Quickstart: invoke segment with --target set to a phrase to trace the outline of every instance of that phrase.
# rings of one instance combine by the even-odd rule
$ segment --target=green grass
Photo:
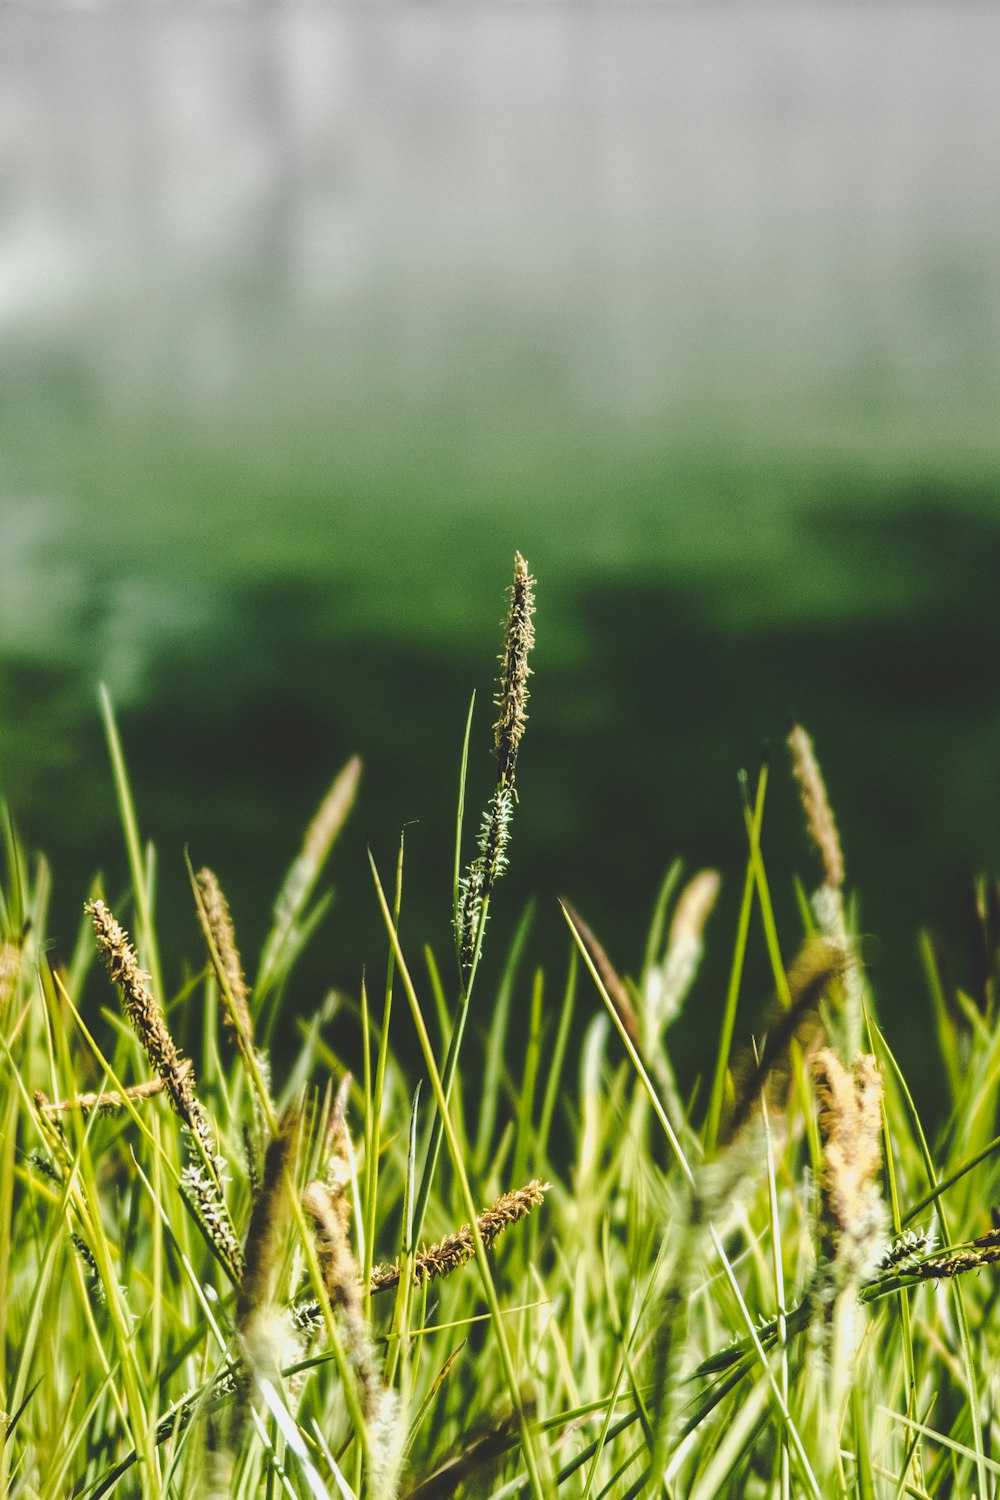
[[[1000,901],[983,887],[976,992],[961,992],[927,941],[927,996],[914,996],[911,1024],[939,1056],[941,1122],[933,1133],[918,1117],[859,964],[850,906],[828,877],[815,899],[799,888],[800,930],[777,929],[762,846],[769,770],[746,788],[747,855],[736,931],[721,932],[676,867],[651,901],[651,933],[635,976],[617,975],[594,936],[568,909],[565,973],[530,971],[530,924],[564,922],[558,910],[525,914],[493,994],[479,963],[502,888],[516,749],[499,736],[501,770],[475,856],[463,794],[469,746],[483,732],[472,715],[463,755],[454,870],[371,863],[371,895],[386,928],[382,954],[358,953],[359,992],[295,1021],[285,1000],[296,963],[328,914],[323,876],[358,786],[357,767],[344,768],[277,895],[271,932],[239,935],[245,956],[259,951],[248,1007],[194,871],[191,891],[207,936],[202,953],[158,952],[156,856],[144,840],[109,699],[103,714],[131,877],[129,892],[86,891],[125,922],[167,1026],[192,1061],[194,1096],[211,1129],[208,1150],[161,1091],[144,1098],[123,1091],[155,1077],[155,1048],[132,1029],[96,953],[94,921],[85,915],[70,963],[53,969],[47,955],[48,864],[27,857],[8,821],[0,917],[0,1306],[5,1336],[0,1494],[15,1496],[448,1496],[867,1497],[995,1495],[998,1488],[997,1344],[1000,1327],[991,1208],[998,1200]],[[406,936],[407,882],[436,881],[459,921],[455,956],[434,955]],[[719,1042],[709,1078],[675,1075],[669,1026],[684,1003]],[[742,959],[755,924],[772,959],[774,997],[747,992]],[[727,994],[704,992],[697,977],[702,939],[732,952]],[[120,1095],[117,1110],[52,1106],[87,1093]],[[336,1051],[329,1041],[338,1004],[354,1021]],[[431,1241],[444,1275],[418,1275]],[[444,732],[439,754],[446,764],[459,745]],[[226,1252],[229,1223],[242,1247]]]

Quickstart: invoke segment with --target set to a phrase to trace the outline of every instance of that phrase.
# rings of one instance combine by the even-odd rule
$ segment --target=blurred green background
[[[673,857],[720,866],[725,883],[698,1001],[680,1027],[678,1047],[693,1064],[712,1050],[746,849],[736,777],[771,744],[775,770],[763,842],[789,950],[797,939],[791,873],[814,877],[781,742],[792,714],[812,731],[839,817],[878,999],[925,1100],[934,1096],[917,928],[940,928],[965,976],[969,877],[997,869],[1000,840],[1000,477],[1000,109],[995,84],[1000,14],[992,5],[476,7],[8,13],[0,21],[0,376],[0,780],[29,841],[53,859],[56,952],[69,950],[92,871],[120,892],[126,876],[95,696],[102,679],[114,693],[145,833],[159,846],[161,903],[173,978],[198,951],[182,863],[183,846],[220,873],[248,956],[256,952],[280,877],[332,773],[355,750],[366,763],[361,806],[334,866],[338,903],[300,974],[294,1003],[306,1013],[331,984],[356,992],[363,963],[381,970],[384,948],[363,852],[369,839],[387,875],[404,823],[409,846],[403,937],[447,957],[452,819],[468,695],[480,692],[469,789],[473,807],[488,795],[491,679],[514,548],[539,577],[538,644],[510,875],[495,900],[488,962],[497,967],[526,899],[540,899],[529,961],[562,965],[567,946],[554,895],[569,894],[622,969],[636,972],[658,880]],[[753,953],[743,1035],[770,989],[762,952]]]

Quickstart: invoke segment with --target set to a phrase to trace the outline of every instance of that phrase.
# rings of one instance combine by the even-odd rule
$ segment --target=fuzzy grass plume
[[[845,866],[839,833],[829,800],[824,779],[816,758],[812,739],[800,725],[794,724],[788,735],[788,745],[791,752],[793,774],[799,787],[808,830],[822,866],[824,885],[834,890],[841,890],[845,880]]]
[[[352,756],[335,777],[305,833],[300,850],[290,867],[280,888],[274,907],[274,922],[265,942],[259,964],[255,990],[258,1006],[266,994],[276,988],[287,963],[293,959],[297,946],[297,938],[310,899],[331,851],[343,828],[355,803],[362,774],[362,764],[358,756]]]
[[[875,1057],[863,1054],[849,1071],[832,1049],[824,1048],[813,1063],[820,1133],[823,1141],[823,1170],[820,1182],[822,1230],[828,1281],[834,1287],[860,1282],[875,1266],[886,1236],[887,1216],[878,1178],[882,1160],[881,1078]]]
[[[720,873],[712,868],[696,872],[681,891],[671,920],[665,952],[661,962],[651,965],[645,979],[642,998],[647,1030],[651,1040],[659,1041],[664,1031],[675,1020],[697,974],[704,950],[704,931],[717,901],[721,885]]]
[[[791,753],[793,774],[798,784],[808,832],[819,857],[823,875],[822,883],[812,896],[813,910],[821,932],[841,949],[844,959],[841,977],[840,1024],[844,1055],[851,1060],[860,1053],[864,1002],[864,981],[856,940],[849,932],[844,898],[845,866],[840,837],[821,770],[816,758],[812,740],[803,728],[796,724],[789,733],[788,744]]]
[[[742,1128],[760,1101],[765,1088],[779,1069],[787,1070],[788,1055],[793,1043],[805,1044],[820,1028],[819,1010],[822,1000],[843,969],[843,955],[838,947],[821,937],[813,937],[806,942],[789,969],[786,978],[789,1007],[785,1009],[775,1005],[769,1017],[769,1024],[761,1048],[754,1050],[746,1049],[736,1064],[733,1106],[726,1123],[725,1139],[729,1140]]]
[[[350,1203],[345,1184],[333,1186],[316,1178],[307,1184],[302,1196],[303,1207],[313,1222],[317,1255],[326,1293],[344,1328],[347,1359],[360,1393],[362,1414],[368,1430],[367,1492],[371,1500],[393,1500],[403,1444],[396,1394],[383,1383],[381,1364],[365,1314],[357,1265],[350,1244]]]
[[[813,1062],[819,1128],[823,1144],[823,1165],[820,1177],[819,1262],[811,1294],[811,1344],[827,1375],[827,1407],[838,1411],[856,1377],[861,1319],[859,1292],[864,1280],[876,1271],[885,1246],[889,1220],[879,1178],[882,1156],[881,1078],[876,1057],[862,1054],[848,1070],[834,1051],[826,1047]]]

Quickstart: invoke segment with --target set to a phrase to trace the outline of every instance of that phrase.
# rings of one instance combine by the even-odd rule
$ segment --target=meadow
[[[531,972],[524,917],[497,976],[482,964],[531,800],[517,800],[518,761],[530,755],[529,694],[535,583],[518,555],[501,653],[492,741],[496,781],[482,813],[465,801],[470,756],[487,737],[476,704],[437,759],[461,753],[452,870],[413,869],[403,837],[392,868],[370,856],[370,897],[385,931],[378,966],[360,953],[347,1037],[331,1041],[332,1001],[301,1019],[287,1005],[297,968],[330,919],[328,877],[363,783],[355,758],[338,773],[277,892],[267,933],[238,932],[214,872],[187,865],[202,951],[168,956],[158,944],[156,851],[146,842],[110,694],[101,708],[130,879],[127,892],[90,885],[72,952],[57,962],[46,932],[52,873],[7,820],[0,926],[0,1307],[5,1339],[0,1493],[28,1497],[170,1496],[579,1497],[989,1496],[997,1493],[997,1109],[1000,892],[984,879],[976,888],[972,981],[960,987],[938,945],[922,939],[926,993],[884,1030],[864,966],[838,826],[805,728],[741,783],[746,863],[732,931],[720,925],[717,871],[672,865],[650,902],[653,915],[638,971],[622,973],[571,905],[541,917],[565,928],[564,968]],[[769,784],[793,784],[801,804],[801,870],[767,868],[762,851]],[[925,1127],[896,1055],[897,1031],[919,1032],[937,1077],[942,1119]],[[406,927],[407,887],[436,881],[452,916],[454,952],[435,951]],[[685,1011],[712,1040],[712,1066],[694,1076],[675,1064],[672,1031]],[[745,968],[749,944],[762,941],[771,972],[764,991]],[[724,985],[700,983],[705,949],[727,953]]]

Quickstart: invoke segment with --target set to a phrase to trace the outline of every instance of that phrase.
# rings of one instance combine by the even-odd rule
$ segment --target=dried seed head
[[[381,1384],[378,1362],[363,1311],[357,1265],[350,1246],[350,1201],[345,1189],[332,1188],[315,1179],[307,1185],[302,1197],[303,1206],[314,1221],[317,1257],[326,1291],[332,1305],[340,1310],[350,1361],[359,1385],[366,1416],[374,1422],[384,1412],[387,1395]],[[380,1461],[386,1466],[392,1446],[383,1444]]]
[[[597,937],[568,901],[562,898],[561,903],[588,952],[609,997],[627,1034],[638,1052],[642,1053],[643,1045],[640,1024],[628,990]]]
[[[495,726],[495,750],[501,784],[512,782],[518,749],[524,731],[528,695],[527,680],[531,672],[528,663],[528,655],[534,643],[533,615],[535,610],[534,582],[525,560],[518,551],[515,555],[515,570],[510,592],[510,604],[505,630],[504,644],[500,657],[501,669],[495,703],[500,713]]]
[[[293,1111],[284,1117],[266,1152],[262,1186],[253,1208],[247,1233],[244,1256],[245,1265],[237,1301],[237,1325],[244,1338],[253,1319],[270,1304],[274,1270],[283,1248],[288,1216],[286,1170],[294,1155],[298,1136],[299,1114]]]
[[[303,1206],[315,1223],[317,1256],[326,1291],[332,1305],[348,1307],[360,1313],[360,1304],[357,1267],[349,1244],[350,1203],[346,1193],[314,1179],[306,1187],[302,1195]]]
[[[823,1049],[814,1060],[814,1076],[824,1157],[821,1190],[824,1240],[828,1260],[835,1262],[840,1283],[862,1278],[877,1262],[885,1232],[885,1209],[877,1179],[881,1163],[881,1079],[875,1057],[862,1054],[849,1072],[831,1049]]]
[[[1000,1231],[993,1229],[971,1241],[966,1247],[954,1250],[949,1255],[929,1258],[910,1266],[904,1266],[904,1274],[913,1274],[925,1279],[948,1278],[1000,1261]]]
[[[362,766],[359,756],[352,756],[336,776],[308,827],[304,836],[300,858],[311,873],[317,871],[324,863],[333,844],[339,835],[353,806],[361,778]]]
[[[362,768],[360,759],[356,756],[350,758],[335,778],[306,830],[300,852],[291,867],[277,899],[275,910],[276,929],[280,933],[286,932],[317,879],[334,843],[339,835],[356,799]]]
[[[325,1182],[329,1187],[346,1194],[351,1178],[350,1144],[346,1121],[346,1111],[350,1088],[353,1080],[350,1072],[345,1072],[338,1087],[327,1123],[323,1155],[326,1162]]]
[[[220,1186],[219,1173],[225,1162],[215,1155],[212,1129],[207,1115],[195,1093],[193,1065],[182,1057],[166,1025],[160,1005],[151,992],[149,977],[141,968],[127,935],[103,901],[88,902],[85,908],[93,920],[99,953],[113,982],[118,986],[124,1009],[175,1112],[196,1139],[195,1156],[181,1174],[181,1187],[234,1282],[239,1282],[242,1271],[242,1254]]]
[[[488,1247],[510,1226],[525,1218],[535,1206],[540,1205],[549,1186],[535,1179],[523,1187],[503,1194],[479,1216],[476,1222],[483,1243]],[[466,1224],[461,1229],[422,1251],[413,1261],[411,1270],[416,1281],[424,1281],[449,1274],[475,1255],[475,1240],[471,1226]],[[398,1262],[388,1266],[376,1267],[372,1274],[371,1289],[373,1293],[389,1289],[397,1285],[402,1272]]]
[[[237,944],[230,910],[215,873],[206,867],[200,870],[195,878],[199,898],[197,904],[198,916],[223,994],[222,1014],[224,1023],[229,1030],[252,1045],[253,1027],[249,1009],[249,993]],[[235,1020],[224,997],[228,989],[236,1015]]]
[[[211,1160],[212,1152],[211,1133],[206,1115],[194,1091],[193,1066],[182,1057],[167,1028],[161,1007],[151,992],[149,975],[142,970],[128,936],[103,901],[97,900],[84,906],[93,921],[99,953],[111,979],[119,987],[124,1011],[139,1039],[154,1070],[162,1080],[164,1088],[175,1111],[185,1124],[200,1138]]]
[[[293,862],[279,891],[274,908],[274,925],[265,943],[257,973],[257,994],[259,1000],[274,981],[282,962],[282,956],[334,843],[353,805],[361,775],[361,761],[353,756],[336,777],[306,832],[300,852]]]
[[[679,896],[671,923],[668,940],[668,951],[676,945],[701,942],[706,922],[716,903],[722,879],[716,870],[706,869],[697,873],[686,885]]]
[[[806,941],[786,975],[790,1004],[787,1009],[776,1009],[769,1017],[766,1037],[760,1055],[745,1052],[735,1067],[736,1083],[734,1104],[723,1138],[730,1140],[748,1119],[766,1088],[775,1108],[781,1104],[781,1082],[786,1072],[789,1050],[794,1040],[804,1047],[814,1041],[820,1028],[819,1007],[830,984],[843,972],[844,960],[841,949],[823,939],[814,937]]]
[[[1,1015],[15,992],[22,967],[23,955],[22,949],[13,943],[5,942],[0,945],[0,1013]]]
[[[102,1114],[116,1114],[125,1111],[126,1101],[139,1102],[162,1092],[165,1087],[163,1078],[155,1078],[127,1088],[122,1092],[112,1091],[101,1094],[91,1092],[78,1094],[65,1101],[50,1102],[41,1091],[36,1091],[35,1102],[41,1113],[52,1116],[74,1110],[86,1114],[95,1108]],[[189,1070],[192,1064],[185,1059],[180,1066]]]
[[[666,951],[662,963],[651,966],[647,974],[643,994],[645,1010],[651,1035],[658,1037],[675,1018],[695,978],[702,958],[704,928],[717,900],[721,882],[718,871],[707,869],[697,873],[681,891],[670,926]]]
[[[801,726],[794,725],[788,737],[788,744],[791,751],[793,773],[800,787],[800,794],[809,832],[822,861],[825,885],[838,890],[843,886],[845,878],[844,862],[837,826],[830,806],[824,781],[813,750],[812,740]]]

